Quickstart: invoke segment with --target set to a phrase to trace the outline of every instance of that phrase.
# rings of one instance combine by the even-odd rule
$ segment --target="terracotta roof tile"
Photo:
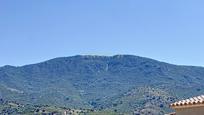
[[[183,100],[170,104],[170,107],[174,107],[181,106],[190,105],[203,104],[204,104],[204,95],[200,95],[202,96],[193,97],[188,99]]]

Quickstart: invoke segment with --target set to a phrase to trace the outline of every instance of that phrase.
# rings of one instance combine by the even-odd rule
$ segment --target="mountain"
[[[18,67],[10,66],[5,66],[0,68],[0,98],[5,100],[16,101],[23,104],[40,105],[47,105],[63,107],[90,109],[94,109],[98,111],[112,111],[120,113],[135,114],[163,114],[167,112],[172,111],[168,105],[176,100],[202,94],[204,91],[204,67],[186,66],[182,66],[170,64],[147,58],[130,55],[100,56],[88,56],[90,55],[83,56],[79,55],[77,56],[56,58],[40,63]]]

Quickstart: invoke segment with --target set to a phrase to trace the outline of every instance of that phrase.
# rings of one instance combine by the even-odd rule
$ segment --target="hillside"
[[[94,109],[98,111],[111,111],[130,114],[134,113],[137,114],[162,114],[171,111],[168,107],[169,103],[179,99],[202,94],[204,91],[204,68],[191,66],[182,66],[174,65],[146,58],[136,56],[128,55],[104,56],[82,56],[65,57],[57,58],[40,63],[18,67],[10,66],[5,66],[0,68],[0,98],[12,101],[17,101],[18,103],[36,105],[52,105],[61,107],[63,106],[77,109],[81,108],[86,109]]]

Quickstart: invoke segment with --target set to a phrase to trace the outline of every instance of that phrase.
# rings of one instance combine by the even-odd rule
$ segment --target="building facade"
[[[175,111],[174,115],[204,115],[204,95],[202,95],[200,96],[194,97],[187,99],[176,102],[171,104],[170,107],[175,110]]]

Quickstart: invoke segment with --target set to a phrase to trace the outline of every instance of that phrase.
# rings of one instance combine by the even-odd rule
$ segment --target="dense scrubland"
[[[167,113],[173,110],[169,109],[169,104],[177,100],[188,97],[199,95],[203,93],[204,72],[204,68],[191,66],[178,66],[142,57],[127,55],[105,56],[79,56],[65,57],[57,58],[40,63],[17,67],[11,66],[5,66],[0,68],[0,112],[2,113],[9,112],[13,114],[50,114],[67,112],[71,111],[78,112],[73,114],[116,114],[133,114],[137,115],[142,114],[153,114],[157,115]]]

